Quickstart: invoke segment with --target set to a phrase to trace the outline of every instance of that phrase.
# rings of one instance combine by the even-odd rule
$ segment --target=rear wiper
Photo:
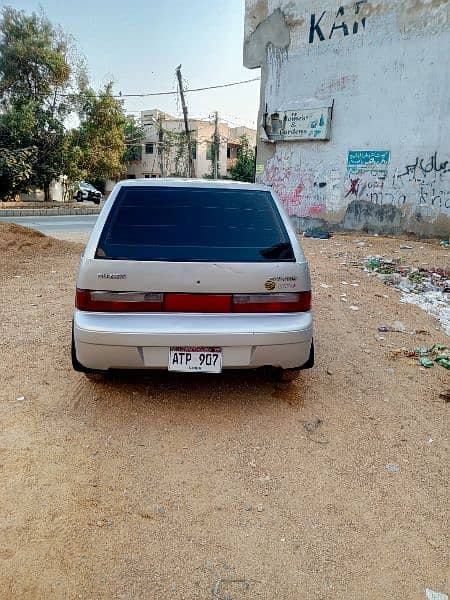
[[[279,243],[267,248],[263,249],[259,251],[262,256],[267,259],[289,259],[293,258],[293,254],[292,249],[290,242],[286,242],[282,243]]]

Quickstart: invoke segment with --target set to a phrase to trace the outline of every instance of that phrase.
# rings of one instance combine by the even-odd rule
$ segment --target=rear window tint
[[[294,261],[294,254],[289,238],[273,198],[269,192],[253,190],[140,186],[132,187],[125,186],[120,191],[109,214],[101,235],[95,258],[130,260],[163,261],[205,261],[238,262]]]

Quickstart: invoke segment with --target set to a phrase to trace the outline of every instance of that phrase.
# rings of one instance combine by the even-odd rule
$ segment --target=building
[[[257,180],[274,187],[300,228],[320,224],[331,224],[346,229],[362,229],[387,233],[412,232],[422,235],[448,236],[450,231],[450,66],[449,5],[447,0],[378,0],[372,3],[364,0],[342,4],[331,0],[246,0],[244,51],[244,65],[250,68],[262,67],[256,167]]]
[[[141,123],[145,131],[145,139],[142,145],[140,158],[132,163],[128,170],[127,178],[146,178],[176,176],[188,176],[188,157],[184,123],[183,119],[172,116],[157,109],[141,112]],[[215,125],[213,120],[189,119],[189,127],[192,144],[192,153],[195,175],[199,178],[212,175],[213,169]],[[218,156],[218,169],[219,177],[227,176],[232,165],[237,157],[237,151],[241,143],[239,138],[243,135],[247,136],[250,146],[254,147],[256,143],[256,131],[246,127],[231,127],[228,123],[219,121],[217,126],[219,151]]]

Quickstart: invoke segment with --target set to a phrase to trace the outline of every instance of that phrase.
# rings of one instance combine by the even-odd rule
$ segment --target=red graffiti
[[[285,165],[279,157],[275,157],[267,167],[264,178],[264,182],[272,187],[280,198],[287,210],[288,214],[302,217],[311,216],[318,216],[326,211],[324,194],[322,188],[314,187],[314,174],[308,170],[303,170],[296,166],[289,163]]]
[[[347,193],[345,197],[347,198],[349,195],[353,195],[357,196],[358,192],[360,178],[356,178],[354,179],[350,179],[350,183],[351,185],[350,189]]]

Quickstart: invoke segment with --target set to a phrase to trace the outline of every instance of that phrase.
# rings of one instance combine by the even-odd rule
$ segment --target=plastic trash
[[[398,464],[392,463],[388,463],[386,466],[387,470],[392,473],[396,473],[400,472],[400,467]]]
[[[394,321],[391,330],[394,330],[398,332],[403,333],[407,332],[407,329],[405,325],[400,321]]]
[[[431,360],[425,357],[422,357],[419,362],[422,366],[426,368],[430,368],[434,366],[434,362]]]
[[[434,591],[434,590],[428,588],[425,589],[427,600],[448,600],[448,595],[444,593]]]
[[[329,231],[319,228],[310,228],[304,231],[304,237],[308,237],[320,239],[327,239],[331,238],[331,234]]]

